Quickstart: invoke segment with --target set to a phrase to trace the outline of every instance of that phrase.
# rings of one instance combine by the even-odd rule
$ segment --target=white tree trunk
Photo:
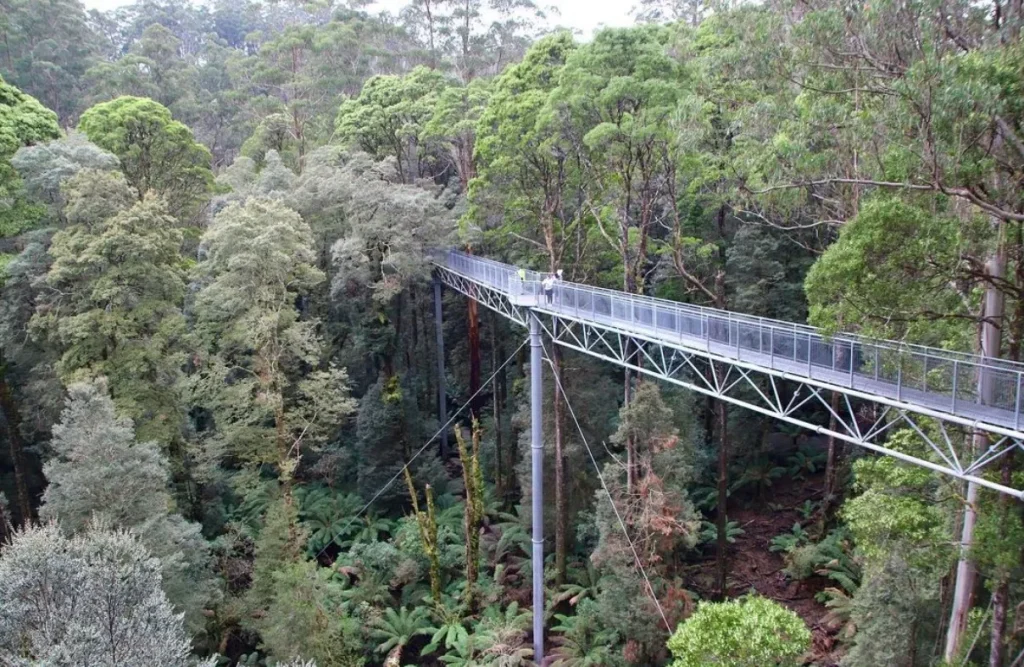
[[[946,661],[952,663],[957,657],[967,625],[968,615],[971,607],[976,578],[976,569],[970,559],[970,553],[976,521],[977,485],[969,482],[963,522],[950,621],[946,641],[944,656]],[[981,351],[983,357],[998,358],[1000,354],[1001,328],[1004,301],[1002,292],[990,283],[986,288],[983,321],[981,327]],[[1005,247],[1000,239],[999,250],[987,261],[987,273],[994,278],[1002,278],[1005,267]],[[978,391],[980,402],[990,404],[994,392],[993,379],[989,373],[981,372],[978,378]],[[975,453],[983,451],[987,445],[987,436],[981,432],[974,434],[972,447]]]

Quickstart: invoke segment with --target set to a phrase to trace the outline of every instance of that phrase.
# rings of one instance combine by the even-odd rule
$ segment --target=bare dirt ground
[[[734,597],[753,591],[783,604],[799,615],[812,631],[812,647],[809,664],[819,667],[836,667],[840,656],[834,631],[821,621],[828,611],[814,596],[828,585],[827,579],[819,577],[798,581],[790,580],[783,571],[785,564],[781,553],[769,551],[772,538],[790,531],[794,523],[798,522],[810,531],[819,517],[804,519],[798,508],[808,499],[820,501],[823,477],[820,473],[804,480],[781,479],[761,499],[731,499],[729,521],[735,521],[744,532],[730,546],[729,596]],[[712,597],[715,587],[716,562],[712,553],[709,559],[699,564],[691,575],[692,587],[703,597]]]

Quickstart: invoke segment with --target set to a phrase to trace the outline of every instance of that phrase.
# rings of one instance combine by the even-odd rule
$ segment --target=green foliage
[[[565,31],[542,38],[533,44],[520,62],[508,68],[497,80],[491,97],[477,124],[476,159],[478,175],[470,184],[469,195],[472,218],[483,227],[490,215],[502,214],[502,224],[494,235],[497,244],[509,244],[509,230],[530,239],[544,239],[548,253],[552,252],[552,239],[544,236],[553,224],[564,235],[566,221],[553,217],[545,202],[557,201],[568,185],[560,167],[566,160],[565,151],[549,116],[544,112],[550,92],[557,86],[560,72],[568,56],[576,47],[572,36]]]
[[[851,647],[843,661],[843,665],[892,664],[925,665],[931,662],[930,656],[943,616],[940,603],[939,579],[931,572],[912,567],[899,550],[893,550],[883,563],[871,563],[866,567],[864,581],[848,605],[849,623],[856,628]]]
[[[159,559],[164,591],[177,610],[185,613],[190,629],[196,631],[204,626],[202,611],[206,604],[217,600],[219,591],[210,571],[209,548],[196,525],[171,512],[172,502],[168,489],[168,465],[156,442],[137,442],[130,420],[116,415],[113,403],[106,393],[106,383],[100,381],[94,384],[73,384],[68,388],[69,400],[59,423],[53,426],[53,457],[45,464],[43,472],[49,482],[42,499],[41,518],[60,521],[65,530],[75,533],[85,531],[91,521],[99,519],[118,529],[131,529],[152,555]]]
[[[842,513],[857,546],[857,553],[863,564],[863,581],[849,603],[849,622],[858,628],[852,646],[844,662],[851,665],[892,663],[925,664],[930,653],[941,611],[939,582],[953,564],[956,555],[949,531],[951,508],[935,501],[941,485],[934,475],[922,468],[908,466],[890,458],[859,459],[854,465],[855,487],[859,494],[845,503]],[[905,451],[916,451],[921,456],[926,447],[912,431],[902,430],[890,435],[889,446]]]
[[[697,667],[709,664],[718,664],[730,667],[759,667],[764,665],[795,666],[802,664],[802,655],[810,647],[811,634],[798,615],[765,598],[753,596],[721,603],[706,602],[699,605],[694,615],[681,624],[667,644],[675,658],[671,667]]]
[[[718,535],[718,528],[717,523],[706,521],[702,521],[702,529],[700,535],[700,542],[706,544],[716,543]],[[736,521],[728,521],[726,525],[726,541],[730,544],[735,542],[736,538],[745,534],[746,531],[742,529]]]
[[[395,649],[399,649],[398,654],[416,636],[430,634],[428,611],[422,607],[410,609],[403,608],[396,610],[390,608],[385,609],[381,617],[375,619],[373,629],[371,633],[374,639],[382,642],[375,647],[375,651],[379,653],[388,653]]]
[[[855,559],[848,531],[843,528],[834,529],[820,542],[810,544],[804,531],[798,532],[795,525],[794,538],[799,534],[802,539],[794,540],[785,547],[787,566],[784,570],[788,576],[798,579],[804,579],[812,575],[823,576],[838,584],[847,595],[852,595],[860,585],[862,575],[861,566]],[[773,548],[778,537],[773,542]]]
[[[302,318],[295,304],[323,280],[323,274],[312,265],[314,259],[310,229],[297,214],[276,201],[251,199],[243,205],[232,204],[219,213],[202,239],[207,258],[196,266],[195,276],[204,286],[195,299],[196,330],[208,349],[208,356],[193,384],[193,394],[216,414],[221,426],[209,444],[213,457],[229,454],[254,463],[277,463],[281,476],[287,479],[293,473],[289,468],[305,448],[319,448],[356,406],[349,397],[346,372],[324,361],[316,322]]]
[[[809,499],[807,499],[802,505],[796,508],[797,510],[805,521],[811,518],[819,508],[819,503],[814,502]]]
[[[964,2],[899,3],[714,6],[698,0],[641,0],[638,18],[679,23],[603,31],[581,44],[568,32],[548,33],[522,54],[537,8],[528,0],[494,5],[416,0],[398,15],[374,16],[333,0],[176,2],[143,0],[113,12],[85,14],[78,0],[0,0],[0,71],[72,126],[84,107],[79,134],[60,139],[55,115],[0,81],[1,348],[0,489],[21,521],[41,496],[40,514],[83,536],[92,513],[133,530],[158,563],[164,594],[194,628],[207,625],[199,652],[224,644],[241,665],[357,665],[375,652],[385,664],[524,665],[531,659],[526,616],[517,607],[533,574],[525,515],[501,514],[500,502],[530,503],[524,486],[528,432],[522,367],[500,374],[475,410],[495,425],[493,441],[462,447],[463,475],[431,453],[413,462],[406,486],[378,493],[434,432],[438,384],[460,405],[470,350],[461,298],[445,303],[446,377],[436,377],[428,291],[431,250],[456,243],[537,270],[565,269],[567,278],[771,317],[853,331],[963,350],[974,349],[986,288],[1004,297],[1001,350],[1014,355],[1020,287],[1024,51],[1013,6],[995,13]],[[574,558],[568,584],[551,590],[552,638],[557,665],[663,664],[666,636],[637,559],[672,619],[688,614],[689,549],[718,536],[696,511],[724,512],[708,472],[713,415],[707,402],[637,381],[620,411],[621,376],[566,353],[563,376],[582,427],[608,483],[600,492],[576,430],[561,423],[566,475],[557,480],[575,526],[553,522],[575,553],[557,555],[545,578]],[[851,666],[934,663],[962,503],[959,485],[890,459],[853,456],[854,483],[835,515],[845,524],[814,544],[800,523],[771,541],[793,577],[812,577]],[[680,664],[791,664],[808,644],[790,616],[762,600],[705,606],[679,630]],[[727,447],[732,496],[767,501],[784,473],[802,481],[822,472],[823,453],[802,448],[781,466],[758,447],[759,417],[729,413]],[[1007,610],[1019,607],[1020,513],[984,492],[971,555],[987,587],[1010,580]],[[948,370],[882,354],[876,372],[948,392]],[[482,318],[484,375],[511,349],[506,325]],[[936,454],[911,431],[889,429],[885,446],[930,460]],[[788,493],[765,507],[810,519],[823,509]],[[203,535],[178,508],[211,538],[228,595],[217,603]],[[490,499],[484,480],[500,456],[503,499]],[[986,267],[997,246],[1006,252],[1004,276],[992,281]],[[128,659],[134,664],[179,664],[179,657]],[[108,390],[78,384],[104,376]],[[800,419],[828,419],[804,406]],[[729,521],[728,543],[744,532]]]
[[[763,498],[765,493],[773,486],[774,482],[786,474],[787,468],[775,465],[769,458],[763,457],[743,464],[738,479],[730,485],[730,492],[734,493],[749,487],[754,490],[758,498]]]
[[[53,217],[65,222],[63,209],[67,202],[67,193],[64,189],[70,179],[83,170],[113,171],[119,169],[119,161],[114,155],[89,142],[79,133],[70,130],[66,137],[44,143],[20,148],[11,159],[11,163],[22,177],[27,195],[47,205]]]
[[[553,598],[552,603],[557,604],[566,600],[571,606],[575,607],[585,600],[592,600],[597,597],[599,582],[599,573],[588,558],[583,567],[569,569],[570,582],[562,585],[557,593]]]
[[[819,451],[803,448],[787,458],[788,473],[795,479],[805,479],[807,475],[813,474],[823,469],[827,458],[827,453]]]
[[[80,536],[67,538],[55,523],[18,532],[0,555],[0,660],[8,664],[141,664],[183,667],[189,664],[190,643],[180,616],[176,614],[160,589],[160,565],[131,533],[111,529],[101,522],[88,527]]]
[[[5,57],[1,69],[10,82],[39,99],[49,108],[56,112],[62,124],[67,124],[80,110],[86,82],[84,74],[100,54],[101,39],[90,25],[90,18],[83,4],[74,0],[11,0],[5,2],[0,27],[4,43]]]
[[[362,530],[361,523],[352,520],[360,507],[359,498],[350,494],[343,494],[325,487],[303,486],[297,490],[296,495],[300,504],[299,516],[304,529],[308,534],[307,551],[310,556],[315,556],[332,544],[342,548],[350,543],[356,532]]]
[[[41,105],[37,100],[6,82],[0,76],[0,238],[11,236],[28,229],[39,216],[28,203],[23,200],[20,193],[21,183],[17,173],[11,165],[11,160],[20,147],[35,145],[60,136],[55,114]]]
[[[317,566],[315,561],[290,562],[286,559],[283,563],[278,563],[272,574],[272,597],[264,615],[256,623],[265,651],[278,660],[300,660],[300,656],[313,659],[315,664],[341,667],[361,667],[365,664],[359,623],[345,612],[344,599],[340,585],[332,580],[330,571]]]
[[[870,334],[893,338],[908,336],[916,342],[941,346],[963,346],[970,334],[963,320],[950,319],[937,321],[927,313],[942,313],[947,316],[965,312],[964,295],[951,287],[949,277],[956,269],[964,251],[975,251],[985,244],[985,225],[980,219],[963,225],[953,215],[940,210],[936,213],[891,196],[880,197],[865,202],[857,217],[844,226],[836,243],[830,247],[808,273],[805,286],[810,304],[809,322],[833,331],[856,326]]]
[[[171,215],[185,223],[192,223],[213,184],[209,150],[195,141],[188,127],[172,119],[170,110],[149,98],[123,96],[111,101],[95,105],[83,113],[78,127],[92,142],[117,156],[129,184],[143,197],[152,192],[165,198]]]
[[[465,626],[465,621],[457,606],[453,609],[444,608],[441,616],[436,624],[429,630],[432,632],[430,642],[422,649],[424,654],[432,653],[442,649],[447,653],[453,649],[465,653],[465,649],[470,648],[470,635]]]
[[[434,193],[423,187],[394,182],[383,174],[386,163],[375,163],[362,153],[357,153],[346,160],[333,178],[342,178],[346,184],[339,201],[349,221],[347,232],[330,249],[337,272],[331,286],[336,295],[358,288],[369,289],[376,305],[387,305],[411,282],[427,278],[430,268],[425,254],[428,249],[442,247],[449,239],[454,227],[453,218]]]
[[[798,522],[794,524],[790,533],[784,533],[772,538],[769,550],[774,552],[779,551],[789,553],[793,551],[798,547],[809,541],[809,535]]]
[[[953,555],[949,530],[948,508],[934,501],[938,483],[934,476],[922,468],[909,466],[891,458],[865,458],[854,463],[855,487],[860,493],[845,503],[842,513],[860,552],[869,563],[885,561],[894,551],[901,552],[923,568],[939,571],[952,562]],[[926,446],[910,430],[900,430],[890,436],[889,446],[906,451],[919,451]]]
[[[618,636],[615,630],[607,627],[601,622],[595,603],[586,599],[579,602],[573,615],[555,614],[556,623],[551,629],[556,635],[551,639],[554,646],[552,654],[555,658],[554,667],[601,667],[614,664],[613,647],[617,644]]]
[[[189,338],[180,306],[186,288],[178,251],[182,238],[162,201],[151,197],[132,206],[125,183],[108,172],[84,171],[71,181],[66,210],[70,226],[54,234],[50,252],[53,261],[45,278],[47,295],[39,299],[31,326],[36,335],[43,336],[60,353],[56,369],[65,382],[105,376],[119,410],[138,421],[139,436],[168,443],[179,437],[184,414],[176,387]]]
[[[420,141],[437,101],[437,96],[449,83],[442,73],[420,66],[403,76],[386,75],[374,77],[365,82],[358,97],[344,102],[339,109],[335,125],[336,137],[342,142],[351,143],[379,160],[389,156],[396,157],[398,178],[403,182],[411,182],[421,175],[419,161],[428,156],[421,154]]]

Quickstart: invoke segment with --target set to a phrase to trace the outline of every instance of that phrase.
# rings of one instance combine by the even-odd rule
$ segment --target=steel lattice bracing
[[[539,314],[546,333],[555,343],[670,382],[757,412],[1023,499],[1024,493],[979,476],[979,471],[1016,447],[1024,449],[1024,433],[1021,429],[1021,388],[1024,366],[960,353],[849,336],[828,337],[814,328],[570,283],[557,282],[550,301],[541,292],[540,275],[527,271],[522,279],[515,267],[451,251],[435,259],[442,282],[525,327],[531,310]],[[901,427],[914,430],[936,455],[931,461],[889,449],[885,444],[889,433]],[[979,431],[989,434],[989,447],[967,457],[955,443],[963,441],[964,434]],[[811,404],[833,416],[836,428],[808,422],[801,416]],[[840,393],[839,410],[833,410],[830,398],[833,391]],[[925,428],[929,417],[938,428]],[[991,397],[984,404],[978,396]]]

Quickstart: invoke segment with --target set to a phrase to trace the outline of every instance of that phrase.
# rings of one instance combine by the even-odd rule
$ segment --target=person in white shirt
[[[542,282],[542,287],[548,304],[551,304],[553,299],[553,291],[555,280],[554,275],[547,275]]]

